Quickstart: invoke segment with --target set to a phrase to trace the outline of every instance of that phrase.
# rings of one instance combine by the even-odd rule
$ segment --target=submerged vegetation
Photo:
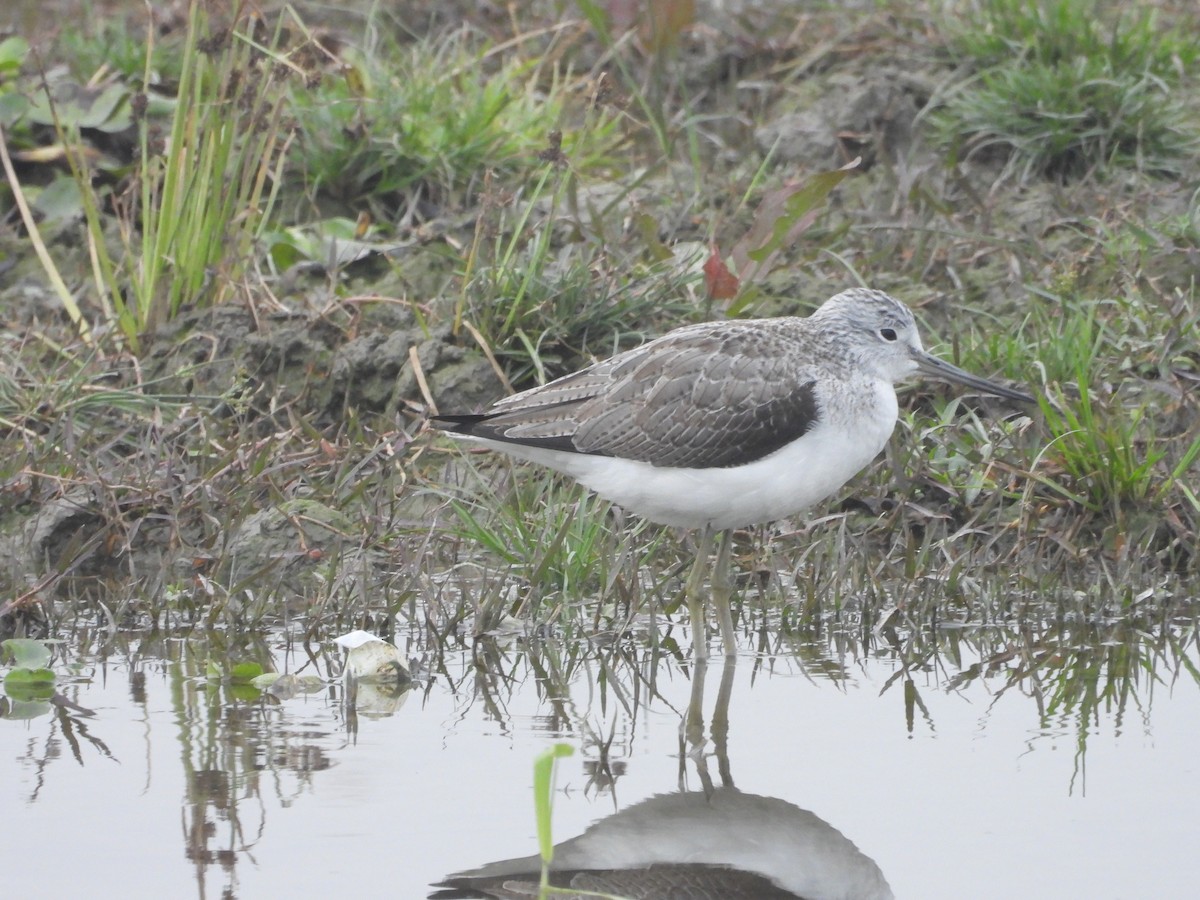
[[[1080,0],[912,2],[896,15],[774,6],[717,23],[695,23],[685,11],[624,23],[613,4],[581,3],[584,18],[561,20],[551,3],[417,34],[381,13],[318,25],[288,13],[207,18],[201,3],[182,21],[142,23],[140,44],[99,19],[34,52],[24,37],[0,34],[1,264],[8,272],[0,353],[2,607],[5,632],[53,634],[89,609],[114,629],[254,629],[298,622],[315,638],[362,626],[423,628],[431,641],[550,626],[571,637],[639,631],[647,611],[676,608],[689,546],[665,530],[640,526],[555,476],[454,448],[420,430],[427,409],[467,409],[684,323],[712,316],[802,313],[856,281],[888,290],[915,307],[931,342],[972,369],[1029,383],[1044,397],[1037,415],[1008,416],[930,385],[904,394],[902,423],[886,456],[812,523],[786,523],[738,539],[743,604],[765,610],[763,644],[854,620],[916,635],[933,621],[972,626],[1005,619],[1048,635],[1069,619],[1103,622],[1162,596],[1165,622],[1198,596],[1200,524],[1196,252],[1200,252],[1194,122],[1195,14],[1186,3],[1134,15]]]

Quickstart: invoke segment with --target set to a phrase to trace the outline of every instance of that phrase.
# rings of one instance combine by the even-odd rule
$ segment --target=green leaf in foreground
[[[51,651],[45,642],[32,639],[15,638],[0,642],[0,647],[11,657],[16,668],[21,669],[43,669],[47,667],[51,658]]]
[[[55,693],[55,675],[49,668],[30,669],[18,668],[7,673],[4,679],[4,692],[13,702],[31,703],[37,706],[53,697]],[[33,715],[41,715],[39,711]]]
[[[0,40],[0,76],[18,73],[30,49],[28,42],[22,37],[14,35]]]
[[[48,701],[50,697],[36,697],[14,696],[10,694],[7,703],[0,701],[0,718],[16,721],[27,721],[49,714],[52,710],[52,704]]]
[[[47,668],[16,668],[5,675],[4,682],[7,690],[19,686],[50,685],[54,684],[56,677],[53,671]]]
[[[264,670],[260,663],[254,662],[245,662],[235,664],[230,671],[230,679],[233,684],[250,684],[257,678],[263,674]]]
[[[549,748],[537,757],[534,762],[534,796],[539,850],[542,860],[542,884],[543,890],[548,884],[548,869],[553,857],[553,845],[551,824],[553,780],[555,760],[573,754],[573,747],[563,743],[558,743]]]

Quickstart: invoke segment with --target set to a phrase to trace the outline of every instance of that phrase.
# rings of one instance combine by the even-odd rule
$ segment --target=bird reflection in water
[[[703,789],[656,795],[592,824],[583,834],[556,845],[550,870],[551,889],[539,896],[553,898],[577,897],[583,891],[640,900],[831,900],[835,898],[885,900],[894,896],[880,868],[839,831],[813,813],[784,800],[742,792],[734,786],[727,753],[728,713],[736,659],[726,659],[711,724],[712,754],[717,759],[719,784],[715,784],[708,770],[708,748],[704,733],[703,699],[706,662],[697,659],[688,711],[681,725],[681,782],[689,761],[696,766]],[[535,855],[492,863],[448,876],[430,896],[431,900],[496,900],[538,897],[542,859]]]

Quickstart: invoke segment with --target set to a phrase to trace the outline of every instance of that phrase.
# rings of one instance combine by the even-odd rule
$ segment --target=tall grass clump
[[[285,57],[268,48],[279,42],[251,17],[234,18],[231,25],[210,27],[202,2],[192,2],[180,57],[179,81],[175,98],[151,98],[150,90],[158,81],[153,29],[147,27],[141,90],[131,91],[115,84],[119,100],[137,129],[137,159],[115,185],[111,165],[102,170],[96,154],[85,153],[80,121],[60,106],[53,84],[44,79],[39,83],[79,192],[96,301],[122,343],[135,352],[140,349],[141,336],[177,314],[185,304],[214,305],[232,294],[254,263],[254,245],[271,214],[288,134],[281,121],[285,94],[280,85],[290,68]],[[51,283],[65,283],[50,252],[38,253]],[[45,248],[32,217],[24,217],[34,246]],[[70,313],[77,299],[59,290],[65,308]],[[89,332],[86,322],[72,313],[82,335]],[[10,173],[15,194],[21,190]]]
[[[947,47],[952,59],[972,72],[934,116],[935,130],[942,141],[972,154],[994,149],[1007,154],[1006,171],[1023,179],[1037,175],[1070,178],[1112,164],[1156,172],[1177,173],[1183,161],[1199,146],[1196,125],[1178,95],[1177,88],[1200,54],[1196,41],[1177,30],[1160,28],[1152,8],[1115,12],[1099,0],[978,0],[947,34]]]
[[[655,265],[628,283],[592,265],[598,261],[580,253],[547,259],[526,256],[482,268],[465,287],[465,321],[506,365],[513,380],[520,383],[532,375],[542,382],[562,374],[589,356],[605,356],[646,339],[664,316],[673,319],[688,319],[696,310],[686,290],[687,274],[663,265]]]
[[[1129,337],[1123,330],[1131,314],[1128,303],[1081,303],[1070,300],[1064,302],[1057,326],[1046,320],[1040,330],[1044,337],[1039,358],[1053,398],[1043,398],[1041,408],[1051,440],[1045,455],[1065,477],[1055,482],[1058,492],[1091,512],[1107,517],[1120,526],[1141,511],[1160,508],[1161,504],[1191,506],[1190,520],[1198,510],[1186,477],[1200,455],[1200,437],[1195,428],[1181,430],[1166,416],[1156,398],[1146,401],[1139,392],[1105,389],[1116,373],[1105,370],[1103,364]],[[1108,319],[1101,318],[1108,307]]]
[[[489,490],[480,499],[465,497],[452,501],[451,507],[456,520],[447,531],[492,553],[512,575],[516,573],[534,594],[522,595],[518,608],[534,614],[546,598],[573,603],[593,599],[602,591],[615,558],[606,519],[607,504],[592,495],[580,495],[576,489],[553,478],[537,478],[502,497]]]
[[[131,274],[138,326],[152,329],[162,317],[173,317],[186,302],[212,306],[226,298],[253,264],[253,246],[270,218],[287,136],[281,124],[285,94],[278,82],[287,77],[287,68],[281,59],[278,66],[250,34],[235,30],[210,34],[198,4],[192,6],[177,102],[164,150],[158,154],[154,132],[143,123],[140,135],[141,158],[138,176],[139,234],[127,227],[122,231],[128,260],[138,260]],[[132,217],[122,219],[128,227]]]

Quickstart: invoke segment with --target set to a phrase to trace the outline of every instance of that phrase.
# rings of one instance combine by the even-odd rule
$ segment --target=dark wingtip
[[[468,435],[473,434],[476,426],[492,417],[486,414],[471,414],[469,415],[436,415],[430,417],[430,421],[438,428],[447,432]]]

